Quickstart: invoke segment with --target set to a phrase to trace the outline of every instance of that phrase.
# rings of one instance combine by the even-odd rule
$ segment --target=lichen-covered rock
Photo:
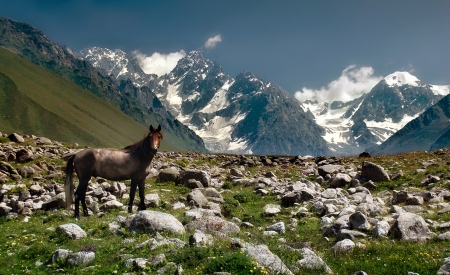
[[[80,266],[78,265],[85,266],[87,265],[95,259],[95,252],[89,251],[90,252],[84,251],[80,251],[82,252],[70,253],[67,257],[66,262],[68,265],[75,266]]]
[[[271,273],[276,274],[286,274],[293,275],[292,271],[288,269],[288,268],[279,257],[271,252],[267,246],[262,244],[261,245],[247,244],[241,250],[248,254],[249,256],[261,265],[268,269]]]
[[[390,180],[389,176],[383,167],[374,163],[366,161],[364,161],[362,165],[361,173],[361,177],[370,180],[377,182],[378,181],[388,181]]]
[[[187,230],[199,230],[203,232],[220,232],[228,235],[237,233],[241,232],[239,226],[231,222],[229,222],[219,217],[213,216],[205,216],[193,221],[185,226]]]

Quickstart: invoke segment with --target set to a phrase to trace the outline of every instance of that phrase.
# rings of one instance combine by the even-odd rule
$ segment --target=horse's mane
[[[127,153],[135,155],[141,160],[147,160],[151,157],[149,147],[149,135],[147,134],[143,139],[139,141],[125,147],[121,150]]]

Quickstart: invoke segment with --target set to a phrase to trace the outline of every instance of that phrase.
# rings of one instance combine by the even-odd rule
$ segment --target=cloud
[[[318,90],[305,87],[295,93],[295,97],[302,102],[308,100],[316,100],[319,102],[326,102],[330,103],[334,101],[340,101],[347,102],[359,97],[363,94],[368,92],[384,77],[374,76],[374,71],[372,67],[358,67],[355,65],[350,65],[342,71],[341,77],[329,83],[326,87],[322,87]]]
[[[207,49],[211,49],[215,47],[216,47],[217,44],[222,41],[221,35],[219,35],[221,34],[217,35],[208,39],[205,43],[204,46]]]
[[[185,50],[180,50],[180,51],[172,53],[167,54],[163,54],[156,52],[149,56],[148,56],[137,51],[134,51],[133,53],[137,59],[143,71],[148,74],[155,74],[159,76],[163,75],[170,72],[176,66],[179,59],[183,58],[186,54]]]

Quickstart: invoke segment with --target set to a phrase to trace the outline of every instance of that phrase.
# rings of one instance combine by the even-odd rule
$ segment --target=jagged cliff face
[[[101,73],[88,62],[76,58],[71,51],[60,46],[53,42],[39,30],[30,25],[5,18],[0,17],[0,46],[9,50],[21,56],[38,65],[50,70],[63,77],[88,90],[121,110],[136,121],[148,127],[150,123],[159,123],[165,126],[166,139],[170,142],[178,144],[178,148],[185,150],[194,150],[205,151],[203,140],[197,136],[194,132],[178,121],[172,116],[164,116],[164,111],[160,111],[162,107],[154,108],[159,103],[146,101],[155,97],[150,90],[138,89],[132,92],[125,84],[121,86],[124,90],[119,89],[116,79],[111,78]],[[131,62],[129,68],[134,68],[140,73],[143,71],[137,66]],[[157,76],[145,76],[144,84]],[[145,100],[146,104],[142,104],[138,100],[139,96]]]

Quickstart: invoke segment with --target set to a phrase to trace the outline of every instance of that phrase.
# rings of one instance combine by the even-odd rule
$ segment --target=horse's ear
[[[157,129],[157,132],[160,132],[161,130],[161,125],[159,125]]]
[[[153,126],[151,124],[149,128],[150,132],[153,132],[154,130]]]

